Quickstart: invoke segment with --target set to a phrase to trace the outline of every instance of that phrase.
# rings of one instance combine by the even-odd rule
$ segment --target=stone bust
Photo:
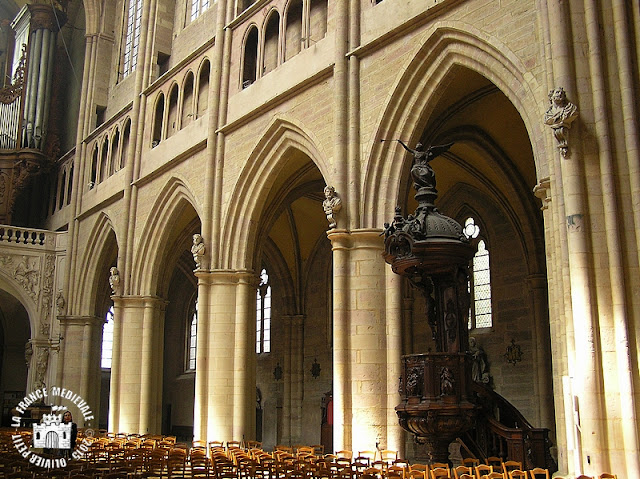
[[[334,187],[327,185],[324,189],[325,200],[323,202],[323,209],[329,223],[329,229],[333,229],[337,227],[337,223],[333,215],[340,210],[342,205],[341,200],[338,196],[336,192]]]
[[[206,249],[203,237],[197,233],[193,235],[193,244],[191,250],[192,255],[193,253],[193,258],[196,265],[196,269],[200,269],[202,266],[202,261],[206,253]]]

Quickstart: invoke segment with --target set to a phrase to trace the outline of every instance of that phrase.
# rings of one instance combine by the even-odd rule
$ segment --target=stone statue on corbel
[[[112,290],[112,295],[120,295],[122,291],[122,286],[119,271],[117,267],[111,267],[110,272],[109,283]]]
[[[206,249],[203,237],[197,233],[193,235],[193,244],[191,250],[196,267],[196,270],[202,268],[204,258],[206,253]]]
[[[558,143],[558,148],[565,159],[569,156],[569,147],[568,142],[569,130],[573,121],[578,117],[578,111],[577,106],[570,102],[567,98],[566,93],[562,87],[557,87],[549,92],[549,99],[550,105],[544,116],[544,123],[550,126]]]
[[[336,192],[334,187],[327,185],[324,189],[325,200],[323,202],[323,209],[327,219],[329,223],[329,229],[334,229],[338,226],[334,216],[341,209],[342,203],[340,198]]]

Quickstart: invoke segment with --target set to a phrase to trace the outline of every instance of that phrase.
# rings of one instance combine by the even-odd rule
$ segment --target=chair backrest
[[[508,471],[508,478],[511,479],[528,479],[527,473],[523,470],[515,469],[516,470],[512,470]]]
[[[474,467],[480,464],[480,463],[479,459],[470,457],[466,458],[463,458],[462,461],[462,465],[464,465],[470,467]]]
[[[353,455],[353,452],[349,450],[339,450],[341,451],[337,451],[335,455],[339,458],[345,458],[351,460]]]
[[[522,464],[521,462],[517,461],[510,460],[508,461],[503,462],[503,470],[506,471],[517,470],[521,470],[523,469]]]
[[[376,456],[376,451],[364,450],[366,451],[359,451],[358,453],[358,457],[364,457],[368,458],[372,463],[375,460]]]
[[[584,475],[581,475],[575,478],[578,479],[594,479],[594,477],[593,476],[589,476],[582,474]]]
[[[475,472],[477,479],[479,479],[484,475],[486,475],[492,472],[493,472],[493,467],[485,464],[479,464],[473,468]]]
[[[532,479],[548,479],[550,478],[548,469],[538,468],[534,468],[529,471],[531,478]],[[589,476],[584,476],[587,477]]]
[[[428,479],[425,470],[420,470],[414,469],[407,472],[405,472],[405,478],[408,479]]]
[[[450,478],[450,471],[448,467],[446,468],[439,467],[431,469],[430,474],[431,479],[444,478]]]
[[[498,472],[494,471],[486,475],[482,476],[482,479],[504,479],[504,475],[502,472]]]
[[[605,472],[605,473],[600,474],[599,479],[617,479],[617,475],[615,474]]]
[[[380,456],[381,460],[390,463],[398,459],[398,452],[393,450],[381,450],[380,452]]]
[[[464,474],[471,475],[473,475],[473,470],[472,468],[467,466],[462,465],[454,468],[454,475],[455,479],[460,479],[460,476]]]

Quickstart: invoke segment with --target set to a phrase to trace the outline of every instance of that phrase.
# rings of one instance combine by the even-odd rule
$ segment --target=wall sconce
[[[317,358],[314,358],[314,361],[311,367],[311,372],[312,376],[314,379],[319,377],[320,376],[321,368],[318,362],[317,363]]]
[[[283,376],[283,370],[281,366],[278,362],[273,372],[274,378],[276,380],[281,380]]]
[[[507,361],[515,366],[517,362],[522,361],[523,352],[522,351],[520,345],[515,344],[515,340],[513,338],[511,341],[511,345],[507,347],[506,352],[504,356]]]

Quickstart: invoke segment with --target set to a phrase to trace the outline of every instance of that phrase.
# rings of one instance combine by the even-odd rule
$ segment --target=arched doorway
[[[0,289],[0,391],[3,399],[2,420],[2,426],[11,426],[11,409],[26,395],[28,373],[26,353],[27,345],[31,335],[28,313],[20,301],[6,291]]]

